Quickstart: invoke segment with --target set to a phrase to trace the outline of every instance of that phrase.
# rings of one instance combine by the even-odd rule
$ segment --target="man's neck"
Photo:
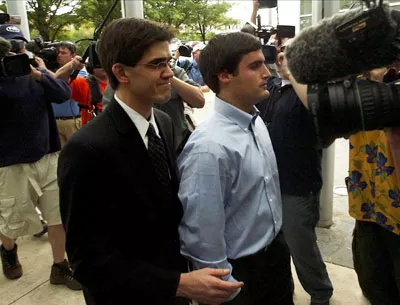
[[[249,104],[248,101],[246,101],[242,99],[241,98],[227,92],[222,93],[218,94],[217,93],[217,97],[224,101],[241,110],[247,113],[251,113],[252,109],[253,109],[253,105]]]
[[[124,88],[118,88],[115,93],[118,98],[127,105],[131,108],[133,109],[145,118],[147,119],[151,116],[152,104],[148,102],[149,101],[144,102],[131,94],[129,90],[124,90]]]

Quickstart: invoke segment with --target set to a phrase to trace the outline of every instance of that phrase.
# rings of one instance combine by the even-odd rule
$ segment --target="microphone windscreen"
[[[360,50],[360,48],[350,48],[344,47],[336,32],[336,28],[346,22],[347,22],[360,15],[362,11],[358,9],[342,13],[337,14],[330,18],[323,19],[318,25],[304,29],[285,50],[286,55],[290,72],[299,83],[304,83],[308,84],[317,83],[325,83],[329,81],[357,74],[390,64],[394,59],[393,49],[391,45],[397,34],[397,25],[389,10],[384,10],[390,26],[390,32],[385,35],[375,35],[374,40],[368,41],[368,48]]]

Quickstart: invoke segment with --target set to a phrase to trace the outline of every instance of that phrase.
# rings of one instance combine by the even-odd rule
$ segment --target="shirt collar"
[[[247,130],[249,127],[251,122],[254,122],[259,114],[259,112],[254,105],[252,109],[251,114],[247,113],[232,105],[224,101],[216,96],[215,99],[215,111],[227,117],[234,122],[239,125],[242,129]]]
[[[291,84],[290,80],[288,80],[282,79],[282,82],[281,87],[288,86],[286,85],[291,85]]]
[[[140,135],[144,142],[149,127],[149,123],[152,123],[156,133],[159,137],[159,131],[155,120],[153,108],[152,107],[151,113],[150,120],[148,120],[141,115],[118,98],[116,94],[114,94],[114,98],[118,103],[124,110],[135,125],[138,130]]]

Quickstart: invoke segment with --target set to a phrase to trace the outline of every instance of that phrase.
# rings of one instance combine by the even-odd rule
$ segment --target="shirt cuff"
[[[229,282],[238,282],[232,275],[232,270],[233,268],[226,258],[224,260],[211,262],[213,261],[206,261],[191,257],[188,257],[188,258],[192,264],[192,266],[194,270],[198,270],[204,268],[224,269],[228,269],[230,270],[229,274],[226,275],[221,278],[222,279]],[[242,288],[238,288],[229,298],[228,301],[232,300],[240,293],[241,289]]]

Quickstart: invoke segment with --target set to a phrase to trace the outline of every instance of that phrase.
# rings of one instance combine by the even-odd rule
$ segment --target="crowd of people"
[[[0,94],[4,105],[0,122],[0,248],[3,273],[11,281],[24,275],[18,255],[18,237],[40,233],[45,220],[53,256],[49,283],[82,291],[87,305],[107,305],[124,303],[179,305],[189,304],[276,305],[292,305],[295,288],[291,268],[291,257],[301,285],[310,296],[312,305],[328,305],[333,294],[333,286],[318,247],[315,229],[319,220],[319,196],[323,184],[321,172],[322,149],[316,148],[316,131],[308,108],[307,85],[298,83],[288,70],[285,50],[294,39],[280,36],[277,40],[276,71],[270,71],[266,65],[261,42],[246,25],[241,32],[215,35],[208,43],[194,46],[190,62],[179,58],[179,51],[173,59],[168,45],[175,34],[169,26],[138,18],[121,18],[109,23],[95,47],[102,67],[83,62],[72,42],[60,42],[57,46],[57,69],[48,69],[41,57],[34,57],[38,68],[31,67],[31,74],[14,77],[0,76]],[[346,180],[349,196],[349,213],[356,220],[352,247],[355,270],[363,293],[373,305],[400,305],[400,191],[386,131],[369,131],[350,136],[349,176]],[[18,28],[0,24],[0,57],[13,56],[11,40],[26,40]],[[186,110],[204,107],[204,92],[215,92],[214,110],[198,127]],[[387,81],[389,70],[384,67],[359,76],[380,82]],[[254,22],[260,3],[254,0],[252,18]],[[76,79],[70,77],[74,70],[82,70]]]

